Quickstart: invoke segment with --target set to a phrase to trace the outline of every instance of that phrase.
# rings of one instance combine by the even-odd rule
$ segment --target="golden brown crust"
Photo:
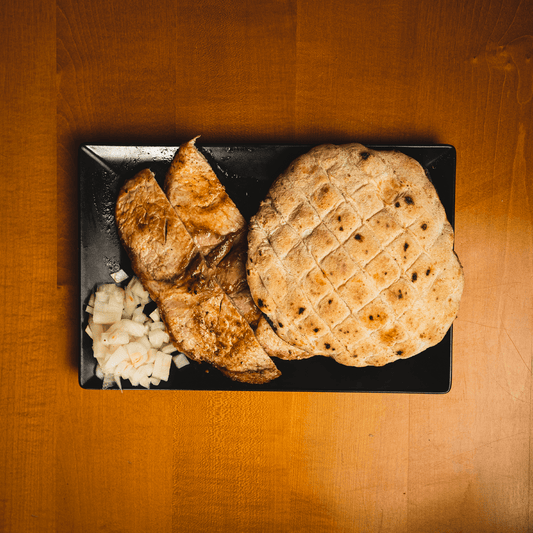
[[[400,358],[410,357],[439,342],[448,330],[457,313],[464,282],[462,269],[453,250],[453,233],[435,189],[417,162],[401,153],[372,151],[359,144],[339,145],[320,145],[294,161],[273,185],[257,214],[251,219],[249,234],[248,280],[254,300],[276,326],[279,337],[287,343],[311,354],[329,356],[343,364],[354,366],[382,365]]]
[[[246,277],[247,245],[247,237],[246,233],[242,233],[240,237],[232,246],[228,253],[217,265],[215,269],[215,277],[224,291],[230,298],[237,309],[251,326],[255,328],[262,314],[257,307],[251,296]]]

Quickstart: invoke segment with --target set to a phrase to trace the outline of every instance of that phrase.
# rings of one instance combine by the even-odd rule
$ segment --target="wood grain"
[[[38,531],[37,524],[45,530],[52,530],[54,522],[55,492],[54,423],[54,390],[49,379],[58,374],[60,366],[54,357],[55,345],[51,332],[57,334],[59,325],[54,312],[56,248],[55,207],[55,98],[54,75],[55,55],[54,8],[44,2],[28,2],[26,6],[8,1],[0,8],[3,21],[26,20],[24,25],[8,23],[1,33],[0,93],[2,97],[2,109],[0,113],[0,158],[3,169],[3,220],[0,231],[0,323],[2,354],[0,361],[0,516],[0,531]]]
[[[4,0],[0,9],[0,95],[0,156],[3,167],[4,223],[0,225],[0,334],[0,530],[8,532],[45,531],[143,531],[431,532],[524,532],[533,530],[531,389],[533,310],[533,150],[533,3],[529,0],[463,2],[407,0],[217,2],[117,0]],[[365,143],[452,144],[457,148],[456,249],[466,271],[465,293],[454,329],[453,386],[447,395],[185,392],[85,391],[77,383],[78,318],[77,149],[80,143],[176,144],[199,134],[203,143],[230,142],[315,143],[357,141]]]

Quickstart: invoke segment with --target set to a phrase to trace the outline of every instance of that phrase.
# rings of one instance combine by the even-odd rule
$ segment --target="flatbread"
[[[453,249],[454,235],[436,191],[419,163],[399,152],[374,151],[356,143],[338,146],[329,144],[316,147],[294,161],[275,182],[249,225],[247,274],[251,293],[257,305],[268,317],[281,341],[311,355],[323,355],[349,366],[379,366],[417,354],[441,341],[457,314],[464,284],[463,270]]]

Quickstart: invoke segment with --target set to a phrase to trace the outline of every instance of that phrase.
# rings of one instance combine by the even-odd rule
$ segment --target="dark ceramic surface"
[[[160,184],[178,147],[82,145],[79,150],[80,318],[80,343],[79,382],[84,389],[101,389],[102,383],[94,374],[96,362],[92,354],[92,341],[84,332],[88,317],[84,309],[90,294],[99,284],[112,282],[110,274],[121,268],[132,276],[130,262],[119,242],[114,221],[114,206],[119,189],[126,180],[145,168],[151,168]],[[441,343],[410,359],[397,361],[382,367],[359,368],[342,366],[325,357],[315,357],[301,361],[274,361],[282,373],[281,377],[265,385],[250,385],[235,383],[208,365],[194,363],[180,370],[172,366],[170,378],[150,390],[247,390],[363,392],[446,393],[451,388],[452,334],[451,328]],[[298,156],[308,151],[312,145],[199,146],[230,195],[247,220],[254,214],[275,178]],[[450,145],[422,146],[382,146],[370,146],[370,148],[387,150],[396,149],[418,160],[426,170],[438,192],[450,222],[454,223],[456,151]],[[123,380],[123,389],[143,389]]]

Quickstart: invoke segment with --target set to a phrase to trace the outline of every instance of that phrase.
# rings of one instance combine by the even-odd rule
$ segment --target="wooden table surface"
[[[3,0],[0,10],[0,145],[2,188],[0,332],[0,532],[144,532],[148,531],[285,532],[533,532],[531,389],[533,309],[533,0],[426,1],[421,0],[233,1]],[[82,142],[175,145],[200,134],[202,143],[296,143],[451,144],[457,148],[456,249],[466,272],[465,292],[454,328],[453,387],[444,395],[151,391],[109,392],[83,390],[78,383],[78,319],[77,148]]]

